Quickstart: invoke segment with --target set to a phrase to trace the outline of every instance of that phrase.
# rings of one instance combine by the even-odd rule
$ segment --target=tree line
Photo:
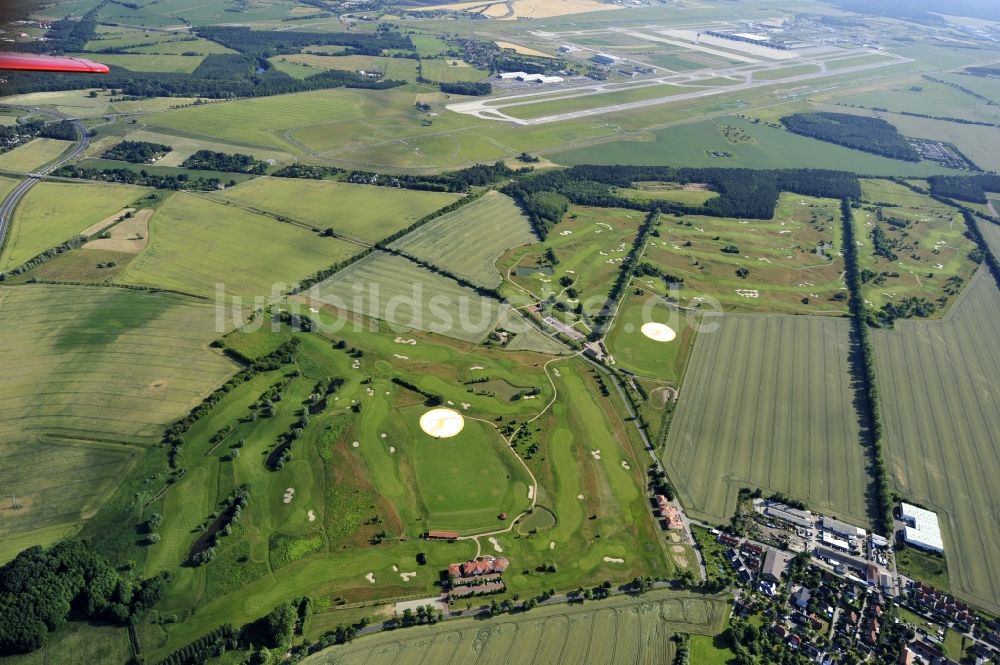
[[[60,177],[140,185],[162,189],[208,191],[220,189],[224,184],[218,177],[202,178],[190,178],[187,173],[170,174],[152,174],[143,169],[137,171],[127,168],[112,168],[108,169],[86,168],[70,164],[61,167],[53,172],[53,176]],[[234,185],[236,181],[229,181],[229,186]]]
[[[412,40],[407,36],[385,29],[381,29],[375,33],[321,32],[254,30],[246,27],[201,26],[195,29],[197,35],[237,51],[267,57],[283,54],[298,53],[306,46],[342,46],[367,52],[377,49],[376,55],[387,49],[412,51],[414,47]]]
[[[787,130],[797,134],[871,153],[905,161],[916,162],[920,161],[919,154],[897,130],[895,126],[882,119],[859,115],[825,112],[810,112],[794,114],[782,117],[781,121]]]
[[[931,195],[957,199],[969,202],[983,204],[988,203],[987,192],[1000,193],[1000,175],[992,174],[981,174],[968,176],[938,175],[932,176],[927,179],[930,186]]]
[[[851,202],[845,197],[841,202],[845,274],[849,295],[848,303],[851,321],[851,335],[858,351],[851,351],[852,362],[860,362],[859,372],[862,383],[863,401],[863,416],[868,426],[871,445],[874,508],[878,511],[873,516],[873,522],[877,530],[884,535],[892,533],[893,527],[892,505],[893,499],[889,484],[889,477],[884,457],[883,439],[884,435],[879,392],[875,366],[874,350],[871,343],[867,312],[862,291],[857,248]]]

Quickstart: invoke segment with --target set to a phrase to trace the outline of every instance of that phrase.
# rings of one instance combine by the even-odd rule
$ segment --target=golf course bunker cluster
[[[435,408],[422,415],[420,419],[420,428],[427,434],[435,438],[451,438],[460,433],[464,427],[464,419],[462,415],[453,409],[443,408]]]

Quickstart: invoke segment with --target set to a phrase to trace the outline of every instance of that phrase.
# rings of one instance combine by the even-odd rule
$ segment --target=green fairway
[[[376,242],[408,226],[424,216],[457,200],[461,195],[315,180],[284,178],[257,178],[250,182],[212,194],[213,198],[229,201],[286,216],[319,229],[333,228],[335,232],[371,243]]]
[[[644,292],[640,295],[632,293],[624,299],[608,337],[606,343],[615,360],[615,365],[636,374],[670,382],[679,385],[694,341],[694,329],[688,323],[689,317],[665,306],[660,298],[652,293]],[[670,327],[678,336],[672,342],[660,342],[649,338],[641,332],[642,325],[651,322],[661,323]]]
[[[320,237],[314,232],[258,214],[207,199],[202,196],[178,192],[166,200],[151,221],[149,245],[118,278],[121,283],[166,288],[207,296],[216,292],[217,285],[222,285],[227,296],[253,296],[268,297],[279,295],[293,284],[352,255],[359,247],[340,239]]]
[[[689,185],[683,186],[673,183],[651,183],[635,183],[634,188],[619,188],[615,190],[617,194],[626,198],[641,201],[669,201],[694,206],[701,206],[707,201],[718,196],[717,192],[701,187]]]
[[[727,310],[843,315],[848,307],[843,276],[839,201],[782,193],[772,220],[744,220],[703,216],[662,217],[657,237],[652,237],[642,258],[683,281],[683,287],[670,294],[665,281],[651,275],[637,279],[636,284],[657,293],[674,297],[684,306],[698,307],[714,298]]]
[[[858,241],[859,266],[868,278],[863,280],[862,292],[868,305],[877,309],[888,303],[899,302],[906,298],[919,297],[934,303],[936,309],[932,316],[940,317],[979,267],[968,257],[977,245],[966,235],[966,225],[960,212],[925,195],[918,194],[889,180],[862,180],[865,207],[854,210],[855,235]],[[894,255],[895,259],[876,253],[875,233],[880,233],[886,247],[881,251]]]
[[[33,171],[38,168],[57,158],[71,146],[71,142],[45,138],[36,138],[8,152],[0,154],[0,169],[24,173]]]
[[[399,327],[400,331],[414,329],[432,332],[470,342],[480,342],[496,325],[500,305],[498,301],[480,296],[474,291],[403,258],[381,252],[375,252],[318,285],[312,297],[331,306],[382,320]]]
[[[51,663],[100,663],[108,665],[125,665],[132,655],[127,629],[123,627],[94,625],[83,622],[70,622],[57,631],[49,635],[47,643],[43,648],[26,655],[4,658],[0,658],[2,665],[47,665]]]
[[[1000,424],[994,402],[987,397],[999,391],[1000,357],[989,342],[1000,323],[1000,294],[989,273],[980,272],[942,322],[896,322],[896,332],[878,332],[873,336],[886,428],[886,460],[894,487],[904,498],[916,501],[939,514],[952,592],[993,612],[1000,610],[1000,575],[993,564],[1000,542],[997,530],[982,527],[993,520],[990,507],[1000,469],[995,434]]]
[[[861,524],[869,523],[865,497],[868,491],[867,454],[860,440],[858,420],[848,367],[848,322],[842,319],[727,314],[716,332],[700,332],[662,455],[665,468],[690,514],[717,524],[727,523],[734,507],[739,487],[761,488],[767,492],[781,492],[806,502],[811,508]]]
[[[741,128],[754,139],[754,143],[733,144],[726,140],[714,122],[704,121],[651,132],[651,140],[629,140],[609,142],[548,155],[550,159],[564,165],[587,164],[628,164],[715,167],[774,168],[800,167],[804,164],[822,164],[825,168],[845,170],[874,175],[924,175],[949,171],[930,162],[910,163],[870,154],[796,135],[781,129],[751,123],[738,118],[725,118],[728,124]],[[714,157],[712,153],[730,153],[732,157]]]
[[[592,605],[555,604],[534,609],[529,614],[505,616],[490,622],[488,628],[477,626],[474,620],[466,620],[408,630],[403,634],[388,633],[360,639],[352,644],[330,648],[302,661],[309,665],[386,665],[423,659],[429,662],[457,662],[479,664],[499,662],[602,663],[613,665],[646,661],[655,654],[655,662],[672,662],[676,646],[670,639],[676,631],[699,635],[714,635],[720,631],[728,607],[724,600],[680,592],[657,591],[639,598],[619,597]]]
[[[507,253],[499,264],[501,271],[509,275],[512,283],[523,291],[511,290],[511,294],[529,292],[540,299],[552,294],[571,311],[583,306],[585,313],[592,313],[603,307],[605,297],[618,276],[621,264],[631,247],[638,229],[645,217],[645,213],[626,209],[571,206],[567,216],[549,236],[545,243],[515,249]],[[552,249],[558,262],[554,267],[547,264],[546,249]]]
[[[502,276],[495,266],[498,258],[509,249],[538,242],[527,219],[512,199],[497,192],[490,192],[481,198],[451,213],[441,216],[393,243],[391,247],[441,267],[474,283],[492,287],[500,286]]]
[[[150,190],[136,186],[98,183],[67,183],[43,182],[34,186],[24,197],[14,212],[9,233],[0,258],[0,270],[7,270],[19,266],[48,249],[58,246],[89,227],[120,211],[141,197]]]

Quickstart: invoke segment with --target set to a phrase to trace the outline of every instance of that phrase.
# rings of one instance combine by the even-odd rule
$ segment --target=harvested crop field
[[[539,607],[526,614],[503,615],[492,620],[485,627],[472,620],[409,629],[404,634],[388,633],[360,639],[348,645],[330,648],[303,661],[307,665],[357,664],[376,665],[416,661],[467,663],[526,662],[579,664],[588,663],[622,664],[671,662],[676,645],[669,638],[677,632],[712,635],[720,630],[728,608],[722,599],[667,591],[656,591],[638,598],[620,597],[603,601],[597,605],[559,605]]]
[[[528,220],[511,198],[492,190],[479,199],[451,213],[441,216],[395,242],[390,247],[437,265],[474,283],[495,288],[501,284],[502,276],[496,268],[496,262],[503,253],[512,248],[537,242]]]
[[[866,454],[859,436],[859,416],[854,407],[848,364],[848,320],[770,315],[727,315],[717,332],[702,331],[698,336],[663,454],[663,462],[690,514],[715,523],[729,522],[740,486],[781,492],[806,502],[810,507],[861,524],[869,523],[865,500],[869,482]]]
[[[82,249],[93,250],[106,250],[134,254],[140,253],[147,246],[149,221],[154,211],[150,209],[144,209],[134,213],[130,217],[117,224],[108,231],[108,237],[95,239],[85,244]]]
[[[996,566],[996,554],[1000,549],[1000,535],[995,527],[1000,494],[996,480],[1000,475],[1000,413],[995,400],[1000,391],[1000,355],[993,341],[1000,326],[1000,293],[988,272],[981,271],[943,321],[897,321],[895,331],[873,334],[885,422],[887,462],[894,486],[901,495],[937,511],[943,534],[952,592],[993,612],[1000,610],[1000,571]]]
[[[32,171],[57,158],[71,146],[71,142],[60,140],[44,138],[36,138],[26,143],[0,155],[0,169],[21,172],[27,172]]]
[[[495,326],[499,313],[499,302],[484,297],[448,278],[436,274],[406,259],[383,252],[375,252],[345,269],[319,285],[316,299],[332,306],[395,324],[403,328],[411,328],[445,335],[469,342],[478,342]]]
[[[321,229],[330,227],[336,232],[368,242],[376,242],[408,226],[424,216],[457,200],[461,195],[315,180],[282,178],[258,178],[212,195],[216,199],[225,200],[279,214]]]
[[[119,277],[120,282],[172,289],[199,295],[212,295],[220,283],[228,294],[247,296],[267,296],[287,290],[292,284],[350,256],[360,248],[341,239],[320,237],[312,231],[200,196],[178,192],[163,203],[151,221],[149,244]]]

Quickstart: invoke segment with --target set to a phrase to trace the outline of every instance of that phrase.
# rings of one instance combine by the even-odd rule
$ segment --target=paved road
[[[22,182],[9,193],[0,206],[0,249],[4,246],[11,219],[15,208],[26,193],[45,175],[53,171],[83,153],[89,145],[90,139],[88,132],[79,120],[73,120],[77,132],[78,140],[75,146],[70,151],[59,158],[33,173],[27,174]],[[64,120],[70,117],[60,113],[32,108],[32,112],[48,115],[59,120]]]

